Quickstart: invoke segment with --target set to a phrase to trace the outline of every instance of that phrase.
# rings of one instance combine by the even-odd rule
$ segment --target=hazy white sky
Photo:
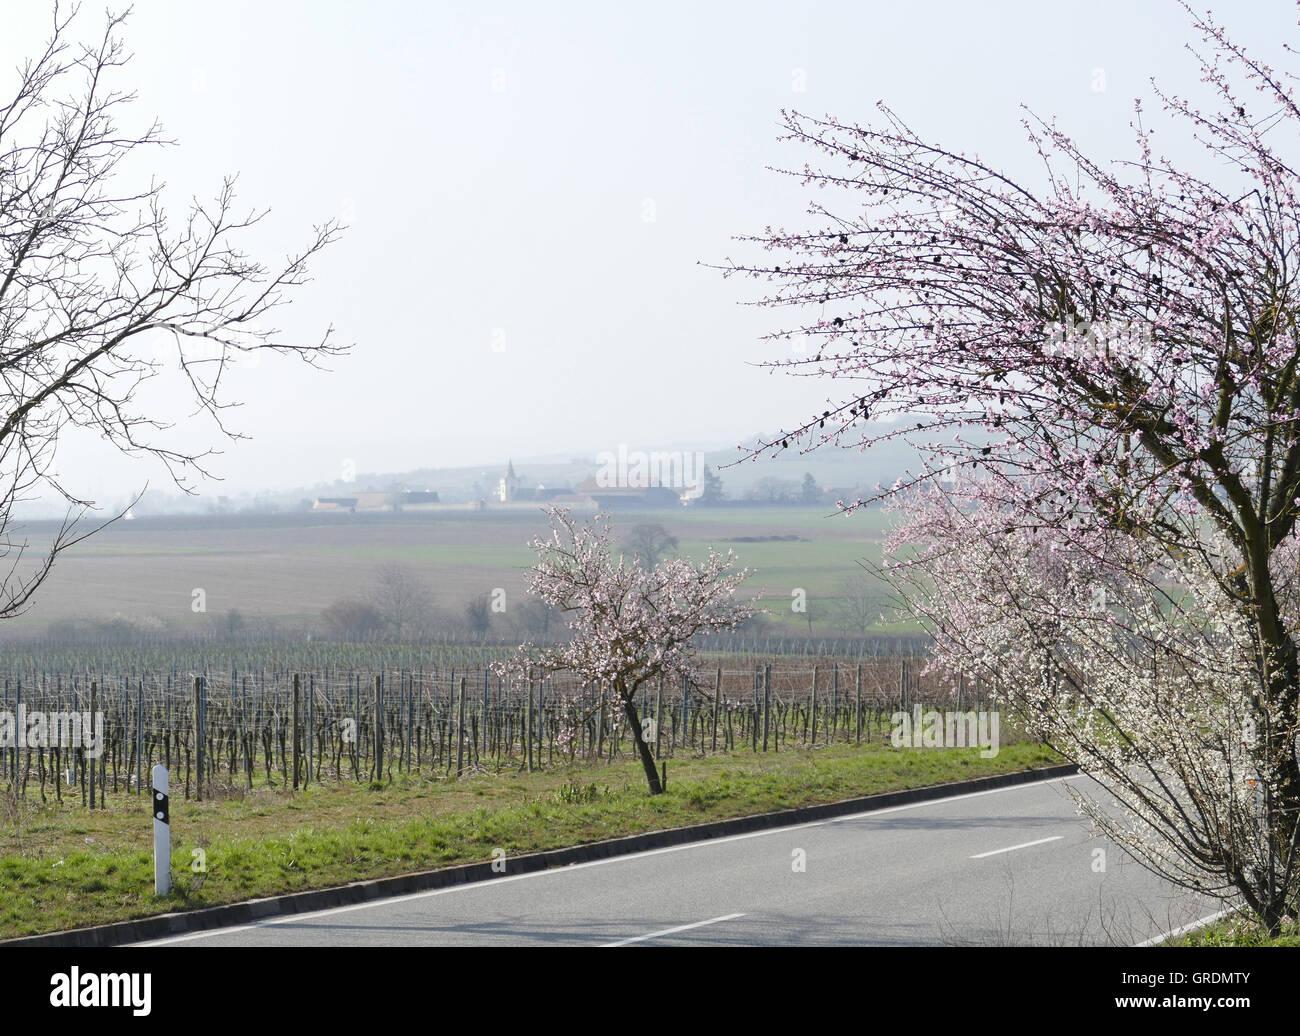
[[[347,458],[362,471],[499,463],[504,457],[661,445],[709,448],[802,419],[836,387],[752,367],[782,353],[760,336],[783,325],[789,314],[738,305],[759,288],[697,265],[740,254],[730,235],[803,224],[807,191],[764,168],[812,157],[776,140],[782,106],[868,122],[883,97],[918,129],[1032,180],[1037,173],[1019,121],[1021,101],[1052,115],[1098,156],[1129,157],[1132,98],[1149,95],[1148,76],[1182,90],[1196,86],[1187,15],[1171,0],[844,2],[659,3],[650,8],[584,4],[140,0],[126,28],[135,57],[119,82],[138,91],[137,119],[158,116],[179,147],[154,157],[175,211],[238,171],[242,202],[273,210],[255,244],[271,260],[303,243],[312,224],[341,214],[352,228],[316,265],[314,281],[279,324],[310,338],[332,322],[355,350],[325,374],[277,357],[239,375],[234,392],[245,404],[233,424],[253,437],[216,461],[221,493],[337,478]],[[104,500],[160,478],[157,467],[109,458],[91,442],[68,440],[58,465],[75,489]],[[1291,5],[1250,1],[1224,14],[1236,36],[1271,59],[1278,39],[1297,36]],[[47,29],[48,2],[6,0],[0,84]],[[81,33],[93,39],[101,24],[98,6],[85,5]]]

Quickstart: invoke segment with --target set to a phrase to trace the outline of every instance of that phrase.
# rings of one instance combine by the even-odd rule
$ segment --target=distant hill
[[[523,452],[488,464],[453,467],[428,467],[396,472],[358,472],[353,480],[222,495],[201,493],[192,497],[171,489],[152,489],[132,508],[134,517],[173,515],[279,513],[310,510],[316,497],[341,496],[361,492],[434,491],[448,504],[492,497],[509,461],[525,488],[573,489],[597,472],[599,449],[594,450],[535,456]],[[778,456],[744,460],[745,452],[731,445],[708,444],[703,450],[705,464],[721,478],[725,499],[740,500],[764,479],[799,485],[809,473],[820,488],[870,493],[878,483],[888,485],[909,469],[918,469],[920,454],[902,442],[892,441],[868,449],[824,447],[803,455],[795,445]],[[62,514],[62,508],[48,502],[37,502],[17,510],[22,519],[50,518]],[[699,450],[700,444],[636,444],[646,452]],[[125,500],[102,502],[106,510],[125,508]],[[758,442],[758,434],[740,440],[748,446]]]
[[[878,483],[888,484],[919,463],[919,453],[902,443],[892,442],[865,450],[824,447],[803,456],[794,447],[774,458],[743,459],[745,454],[733,446],[704,448],[704,463],[721,478],[726,498],[739,499],[763,479],[777,479],[798,484],[809,472],[820,487],[871,489]],[[531,456],[524,454],[502,459],[496,467],[421,468],[412,471],[382,474],[359,474],[349,489],[383,491],[432,488],[446,501],[475,499],[492,494],[508,460],[525,487],[574,488],[598,470],[597,449],[585,454],[575,452],[563,455]],[[652,444],[643,448],[648,452],[693,450],[699,448],[681,444]],[[339,481],[319,490],[341,491],[345,484]],[[749,444],[758,441],[756,435],[743,440]]]

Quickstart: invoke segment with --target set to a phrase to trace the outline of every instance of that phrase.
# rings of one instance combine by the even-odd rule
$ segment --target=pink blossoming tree
[[[525,642],[512,660],[499,666],[498,672],[518,678],[529,672],[572,672],[597,688],[596,707],[607,704],[623,714],[632,733],[651,795],[664,791],[652,753],[644,737],[635,697],[646,682],[662,678],[695,678],[696,666],[692,639],[698,634],[731,629],[753,612],[748,602],[737,598],[736,591],[748,571],[731,571],[735,555],[713,552],[697,566],[686,558],[670,559],[648,568],[632,558],[613,555],[610,517],[599,515],[591,525],[578,525],[566,509],[552,508],[549,512],[553,525],[552,535],[532,542],[540,557],[533,569],[529,592],[569,616],[570,639],[561,645],[541,648]]]
[[[1132,122],[1137,152],[1131,161],[1103,164],[1087,156],[1053,122],[1028,115],[1024,124],[1044,169],[1037,185],[1021,183],[979,159],[924,140],[887,107],[873,126],[784,112],[788,136],[821,158],[790,173],[846,205],[812,204],[813,228],[743,238],[779,255],[774,262],[728,262],[727,273],[763,279],[773,287],[757,303],[792,308],[800,316],[772,338],[807,343],[806,357],[774,362],[797,373],[852,382],[841,401],[756,446],[755,455],[833,444],[863,448],[897,437],[911,442],[928,460],[872,500],[892,500],[903,513],[882,571],[935,633],[937,665],[990,678],[1042,736],[1111,792],[1121,815],[1097,801],[1084,806],[1132,855],[1186,886],[1246,901],[1274,931],[1299,905],[1300,776],[1296,744],[1299,682],[1296,520],[1300,513],[1300,174],[1289,158],[1300,120],[1291,80],[1235,43],[1219,24],[1189,10],[1203,44],[1197,59],[1215,110],[1156,88],[1165,118],[1205,147],[1216,182],[1179,167],[1158,152],[1139,101]]]

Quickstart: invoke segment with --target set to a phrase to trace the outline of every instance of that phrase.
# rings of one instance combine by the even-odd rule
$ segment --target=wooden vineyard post
[[[663,703],[662,699],[663,685],[663,680],[661,676],[657,683],[656,709],[655,726],[655,758],[661,758],[661,738],[663,714]]]
[[[533,682],[530,675],[527,685],[527,696],[525,708],[525,727],[524,736],[526,744],[527,771],[531,773],[534,769],[533,748],[534,733],[533,726]]]
[[[712,744],[711,751],[716,752],[719,710],[722,694],[722,671],[720,666],[716,672],[715,693],[715,698],[712,719]]]
[[[247,696],[246,677],[241,677],[239,696],[238,727],[237,731],[238,739],[241,770],[251,782],[251,776],[249,768],[248,747],[246,739],[246,702]],[[235,689],[232,685],[232,695]]]
[[[604,749],[606,718],[606,701],[603,683],[597,683],[597,698],[598,702],[596,736],[596,758],[599,762],[603,757]]]
[[[535,709],[536,723],[535,735],[537,740],[536,756],[538,770],[544,769],[546,765],[553,765],[553,741],[550,745],[550,752],[545,763],[543,761],[543,751],[544,741],[550,741],[545,737],[546,725],[546,713],[545,692],[547,684],[547,675],[538,681],[537,692],[537,700]]]
[[[204,749],[202,725],[202,677],[196,676],[194,684],[194,728],[196,745],[195,758],[195,795],[196,801],[202,801],[202,793],[204,769]]]
[[[815,746],[817,731],[817,699],[819,667],[815,665],[813,672],[810,718],[811,730],[809,746]]]
[[[93,754],[88,756],[89,790],[89,808],[93,810],[95,806],[96,760]],[[93,731],[94,718],[97,707],[97,682],[92,681],[90,695],[90,716]],[[15,777],[15,788],[18,782]]]
[[[861,698],[862,672],[862,666],[860,662],[856,666],[855,697],[855,735],[857,744],[861,744],[862,709]]]
[[[310,784],[314,777],[313,765],[315,748],[314,725],[314,673],[309,676],[306,711],[306,767],[304,777],[305,785]]]
[[[143,684],[142,680],[138,682],[135,747],[136,761],[136,789],[137,795],[142,794],[142,781],[143,759],[142,746],[143,724]]]
[[[543,710],[546,674],[542,674],[537,681],[534,689],[535,695],[533,702],[532,721],[530,728],[530,739],[534,746],[534,762],[537,770],[542,770],[544,765],[543,758],[541,731],[544,723]]]
[[[377,675],[375,679],[375,698],[373,727],[374,731],[376,767],[375,772],[375,780],[383,781],[384,723],[383,692],[383,675]]]
[[[682,734],[680,740],[680,747],[684,750],[688,747],[689,727],[689,684],[687,679],[684,675],[681,680],[682,701],[681,714]]]
[[[832,712],[832,717],[829,726],[829,736],[828,743],[833,744],[836,736],[838,723],[838,709],[839,701],[838,694],[839,690],[838,671],[838,664],[836,661],[833,665]]]
[[[448,685],[448,706],[444,725],[446,732],[446,746],[444,750],[443,759],[446,770],[449,774],[451,770],[450,755],[451,741],[454,724],[456,690],[455,685],[455,670],[453,666],[450,675]],[[440,746],[442,740],[440,735]]]
[[[466,706],[466,694],[467,682],[466,677],[462,674],[459,688],[460,694],[457,745],[457,777],[462,776],[464,769],[464,755],[466,735],[465,730]]]
[[[763,751],[767,753],[769,742],[770,714],[771,667],[768,663],[764,669],[763,700]]]
[[[360,781],[359,763],[360,759],[360,727],[362,718],[360,700],[360,677],[349,676],[349,692],[350,702],[352,706],[351,747],[353,774],[355,780]]]
[[[300,720],[300,675],[296,672],[293,677],[292,704],[292,723],[293,727],[292,744],[292,763],[293,771],[292,786],[294,791],[299,790],[300,774],[300,754],[299,749],[301,725]]]

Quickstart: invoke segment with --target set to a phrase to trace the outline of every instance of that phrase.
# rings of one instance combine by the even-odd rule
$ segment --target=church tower
[[[503,503],[514,501],[521,482],[514,471],[512,460],[509,460],[506,473],[499,480],[497,496],[499,501]]]

